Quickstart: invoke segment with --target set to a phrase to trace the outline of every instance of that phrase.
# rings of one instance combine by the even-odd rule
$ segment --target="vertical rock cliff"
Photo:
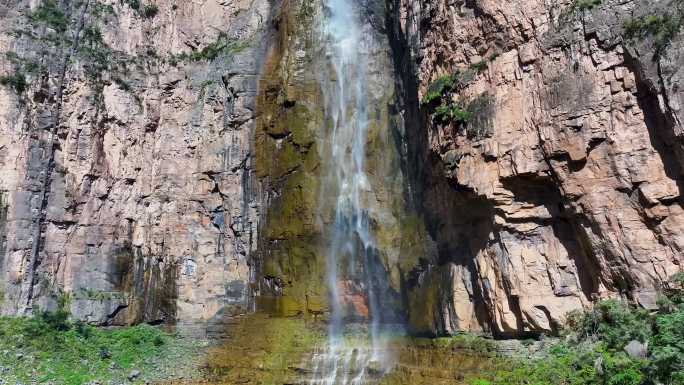
[[[597,298],[622,296],[646,307],[654,307],[658,285],[681,268],[684,217],[680,192],[682,177],[680,102],[681,35],[673,20],[681,18],[681,2],[619,1],[441,1],[419,2],[401,0],[393,4],[394,39],[405,44],[404,84],[416,83],[420,97],[419,118],[422,124],[414,126],[415,157],[423,163],[421,197],[430,231],[438,245],[439,257],[417,272],[419,276],[411,292],[435,292],[443,301],[426,309],[431,315],[416,327],[424,331],[489,330],[501,336],[556,330],[566,312],[589,304]]]
[[[223,314],[246,311],[250,278],[248,259],[256,247],[257,193],[250,143],[252,137],[261,41],[270,12],[266,1],[225,2],[123,1],[18,1],[2,4],[0,115],[0,187],[2,247],[0,254],[0,308],[3,314],[24,314],[36,308],[52,309],[60,297],[66,297],[73,317],[99,324],[176,321],[200,326],[220,320]]]
[[[228,317],[260,307],[285,315],[326,313],[329,309],[324,269],[338,186],[330,182],[332,118],[324,110],[325,85],[338,82],[315,30],[325,7],[313,0],[266,1],[30,0],[0,3],[0,313],[23,314],[67,303],[74,317],[100,325],[174,321],[187,331],[212,329]],[[376,248],[374,265],[381,269],[387,312],[396,312],[415,333],[446,334],[459,330],[486,331],[502,337],[555,332],[568,311],[589,306],[598,298],[623,297],[648,308],[654,306],[661,282],[681,269],[684,227],[681,193],[684,159],[680,103],[683,42],[679,22],[684,16],[682,1],[608,0],[395,0],[363,2],[363,33],[374,38],[359,42],[372,76],[366,84],[369,99],[365,170],[369,186],[363,198]],[[368,316],[364,288],[350,281],[338,283],[346,304],[360,317]]]

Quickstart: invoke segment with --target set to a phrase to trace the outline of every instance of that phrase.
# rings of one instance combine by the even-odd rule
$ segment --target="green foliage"
[[[17,71],[9,75],[0,76],[0,84],[6,86],[10,87],[15,90],[18,94],[22,94],[26,89],[28,85],[25,75],[21,71]]]
[[[574,5],[574,9],[582,11],[586,10],[590,10],[599,5],[600,5],[602,0],[577,0]]]
[[[94,45],[103,44],[103,37],[101,32],[99,28],[95,26],[88,26],[83,29],[82,35],[82,44]]]
[[[29,14],[28,18],[33,23],[45,25],[61,33],[65,32],[68,26],[68,21],[65,14],[59,7],[55,0],[44,0],[36,10]]]
[[[470,112],[463,109],[455,103],[440,106],[435,109],[434,116],[435,120],[442,123],[454,122],[458,124],[463,123],[467,123],[472,115]]]
[[[670,311],[674,310],[677,305],[684,303],[684,273],[680,272],[672,276],[666,284],[663,290],[664,297],[662,299],[663,303],[663,307]]]
[[[490,376],[470,381],[470,385],[479,385],[488,380],[491,385],[543,384],[584,385],[648,385],[655,384],[678,385],[684,384],[684,287],[684,273],[672,277],[663,293],[669,302],[667,306],[656,312],[650,313],[615,300],[602,301],[596,304],[593,310],[582,313],[578,312],[569,316],[569,333],[565,342],[553,345],[542,359],[526,360],[506,360],[500,365],[501,369]],[[633,339],[649,344],[646,359],[632,358],[625,353],[624,347]]]
[[[642,309],[635,309],[622,302],[615,300],[608,300],[597,303],[591,311],[583,314],[572,314],[569,318],[570,328],[582,338],[602,341],[609,349],[620,349],[633,339],[644,343],[651,336],[650,319],[648,312]]]
[[[451,93],[453,92],[457,92],[463,89],[472,81],[476,74],[475,70],[471,68],[464,71],[458,71],[451,75],[445,75],[438,78],[428,85],[427,92],[421,101],[421,104],[426,105],[434,105],[434,102],[440,101]]]
[[[90,25],[83,28],[81,42],[78,48],[78,57],[82,59],[86,74],[91,79],[98,79],[102,76],[103,72],[110,68],[112,63],[113,51],[105,42],[101,30],[96,26]]]
[[[489,385],[493,384],[489,381],[484,379],[475,379],[470,382],[471,385]]]
[[[475,72],[479,74],[485,71],[488,67],[488,63],[486,60],[482,60],[481,62],[475,63],[470,66],[470,69],[474,70]]]
[[[135,11],[140,11],[141,9],[141,5],[140,0],[120,0],[122,4],[124,4]]]
[[[230,39],[226,34],[222,33],[217,38],[217,40],[209,44],[200,50],[194,50],[189,53],[184,53],[171,57],[171,63],[175,65],[180,62],[187,61],[193,62],[202,61],[210,61],[215,59],[220,55],[227,53],[236,53],[242,50],[249,45],[243,41],[237,41]]]
[[[650,341],[649,348],[651,364],[650,369],[650,374],[665,384],[670,379],[674,382],[684,380],[684,306],[680,303],[678,309],[674,312],[657,316],[655,324],[655,333],[653,337]]]
[[[429,85],[426,94],[421,101],[421,103],[427,105],[439,100],[449,91],[453,88],[457,78],[457,75],[445,75],[438,78]]]
[[[112,15],[112,16],[116,14],[114,8],[112,4],[105,4],[99,1],[94,2],[90,6],[91,13],[95,18],[100,19],[107,16]]]
[[[127,92],[131,92],[132,88],[130,84],[123,79],[117,76],[113,76],[112,79],[119,87],[122,90]]]
[[[10,368],[10,372],[5,372],[5,376],[12,375],[24,383],[34,380],[43,383],[51,382],[57,384],[82,384],[95,379],[108,379],[118,374],[109,368],[118,368],[120,380],[133,368],[141,369],[151,357],[162,355],[167,347],[175,339],[156,328],[148,325],[141,325],[133,327],[107,330],[93,327],[83,323],[69,321],[67,312],[62,308],[53,313],[42,312],[31,318],[18,318],[0,317],[0,366]],[[22,357],[17,357],[15,352],[22,352]],[[1,354],[3,350],[12,354]]]
[[[659,58],[670,45],[672,40],[679,32],[681,28],[683,10],[678,7],[674,12],[661,15],[650,15],[629,20],[624,25],[624,36],[628,39],[642,39],[649,38],[653,39],[654,57]]]
[[[159,9],[156,5],[152,4],[147,4],[149,5],[145,5],[142,13],[145,18],[153,18],[158,14],[159,10]]]

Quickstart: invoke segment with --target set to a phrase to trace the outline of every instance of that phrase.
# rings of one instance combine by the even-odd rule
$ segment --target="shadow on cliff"
[[[684,151],[682,141],[675,133],[676,125],[673,118],[664,112],[660,105],[660,96],[667,100],[661,84],[656,84],[646,75],[647,65],[657,66],[658,75],[662,76],[659,62],[643,63],[641,59],[634,57],[628,48],[625,52],[625,63],[634,73],[636,77],[637,95],[637,102],[644,114],[644,121],[647,127],[651,144],[658,153],[663,163],[665,172],[668,177],[676,182],[679,190],[679,204],[683,203],[681,197],[684,190]]]

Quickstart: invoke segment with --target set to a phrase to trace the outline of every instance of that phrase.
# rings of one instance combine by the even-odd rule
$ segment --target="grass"
[[[41,383],[50,382],[54,384],[79,385],[95,380],[102,381],[112,380],[122,382],[132,370],[139,370],[144,373],[157,370],[151,367],[151,363],[156,360],[160,362],[166,361],[171,351],[182,350],[180,357],[188,357],[190,348],[173,336],[152,326],[146,325],[113,329],[96,328],[82,323],[69,321],[67,313],[62,305],[59,310],[53,313],[42,312],[31,318],[20,318],[0,317],[0,366],[10,370],[3,373],[4,379],[27,383],[32,380]]]

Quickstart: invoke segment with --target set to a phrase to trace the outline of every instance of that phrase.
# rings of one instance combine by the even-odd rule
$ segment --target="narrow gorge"
[[[176,338],[208,344],[200,365],[210,383],[345,385],[376,384],[570,384],[564,381],[500,382],[494,374],[512,365],[499,356],[551,357],[551,345],[581,337],[589,315],[606,310],[601,322],[632,324],[605,305],[629,308],[640,318],[679,315],[681,282],[684,236],[681,184],[684,180],[684,132],[680,118],[684,7],[682,0],[192,0],[0,0],[0,312],[3,322],[34,316],[54,323],[54,314],[64,314],[67,329],[121,330],[147,324],[176,334]],[[626,343],[644,344],[643,360],[658,362],[658,338],[629,334],[619,347],[597,331],[587,337],[590,354],[628,354]],[[684,379],[684,361],[675,358],[669,369],[634,369],[644,375],[634,382],[571,382],[575,384],[677,384]],[[589,363],[598,377],[611,374],[611,358]],[[87,383],[32,374],[38,383]],[[132,384],[144,378],[120,364]],[[668,328],[652,318],[653,336]],[[189,378],[150,383],[195,384]],[[0,385],[7,365],[0,353]],[[628,365],[618,359],[621,376]]]

